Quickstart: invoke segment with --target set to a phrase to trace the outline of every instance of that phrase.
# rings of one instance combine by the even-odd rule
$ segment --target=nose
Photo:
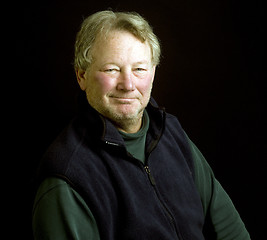
[[[119,81],[117,86],[118,90],[127,91],[134,91],[136,89],[134,81],[134,77],[133,77],[131,72],[130,71],[128,72],[121,72],[120,74]]]

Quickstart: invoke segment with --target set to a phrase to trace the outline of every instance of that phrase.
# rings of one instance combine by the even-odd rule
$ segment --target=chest
[[[145,164],[132,157],[124,150],[120,147],[111,145],[92,151],[88,148],[80,151],[76,158],[80,160],[70,168],[71,177],[77,186],[99,224],[100,229],[103,239],[202,239],[203,211],[199,195],[196,189],[191,169],[188,164],[187,154],[176,141],[170,141],[172,136],[163,136],[157,144],[155,148],[148,154]]]

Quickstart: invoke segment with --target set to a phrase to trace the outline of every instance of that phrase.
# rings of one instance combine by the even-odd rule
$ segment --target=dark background
[[[77,95],[79,91],[72,65],[74,39],[83,18],[97,11],[109,8],[122,11],[136,11],[145,17],[151,24],[162,45],[162,58],[156,74],[153,95],[160,105],[166,107],[167,111],[177,116],[187,133],[200,149],[212,167],[217,177],[231,197],[253,239],[263,239],[266,222],[266,148],[264,115],[265,109],[265,90],[263,85],[264,75],[266,71],[263,67],[264,46],[263,35],[264,30],[263,19],[264,9],[261,1],[224,0],[202,1],[187,0],[150,2],[146,1],[76,1],[26,2],[10,6],[10,16],[6,21],[9,27],[7,34],[12,33],[14,56],[9,63],[12,69],[8,74],[12,88],[6,101],[12,102],[8,115],[9,123],[12,124],[10,138],[12,149],[10,153],[12,165],[9,170],[13,179],[11,189],[13,195],[8,198],[16,200],[8,219],[13,228],[21,225],[25,226],[22,231],[10,231],[11,236],[18,234],[25,239],[31,239],[31,213],[33,189],[32,182],[34,171],[44,151],[75,113]]]

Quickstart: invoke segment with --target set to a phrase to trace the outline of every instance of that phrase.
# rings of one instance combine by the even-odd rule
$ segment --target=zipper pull
[[[152,185],[153,186],[155,186],[156,185],[154,177],[152,175],[148,166],[145,166],[144,168],[149,178],[150,182]]]

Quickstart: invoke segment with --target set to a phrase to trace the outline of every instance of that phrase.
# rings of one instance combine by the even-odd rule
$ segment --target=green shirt
[[[143,117],[142,126],[140,130],[137,133],[133,133],[131,134],[120,131],[119,131],[124,140],[126,147],[127,151],[134,157],[144,163],[145,161],[145,150],[146,134],[148,130],[149,126],[149,117],[147,112],[145,109]]]
[[[92,213],[80,195],[68,184],[62,179],[51,177],[43,181],[39,188],[35,199],[33,211],[33,233],[36,240],[55,239],[59,240],[63,239],[90,240],[96,240],[100,239],[97,223]],[[209,214],[217,234],[217,239],[224,240],[250,240],[249,235],[240,217],[229,197],[215,177],[211,169],[203,156],[194,144],[188,139],[193,156],[195,167],[195,182],[201,197],[203,209],[205,215]],[[144,153],[146,132],[148,128],[149,122],[148,115],[145,114],[143,125],[139,134],[122,134],[128,151],[139,160],[144,161],[145,157]],[[132,146],[134,142],[135,146]]]

